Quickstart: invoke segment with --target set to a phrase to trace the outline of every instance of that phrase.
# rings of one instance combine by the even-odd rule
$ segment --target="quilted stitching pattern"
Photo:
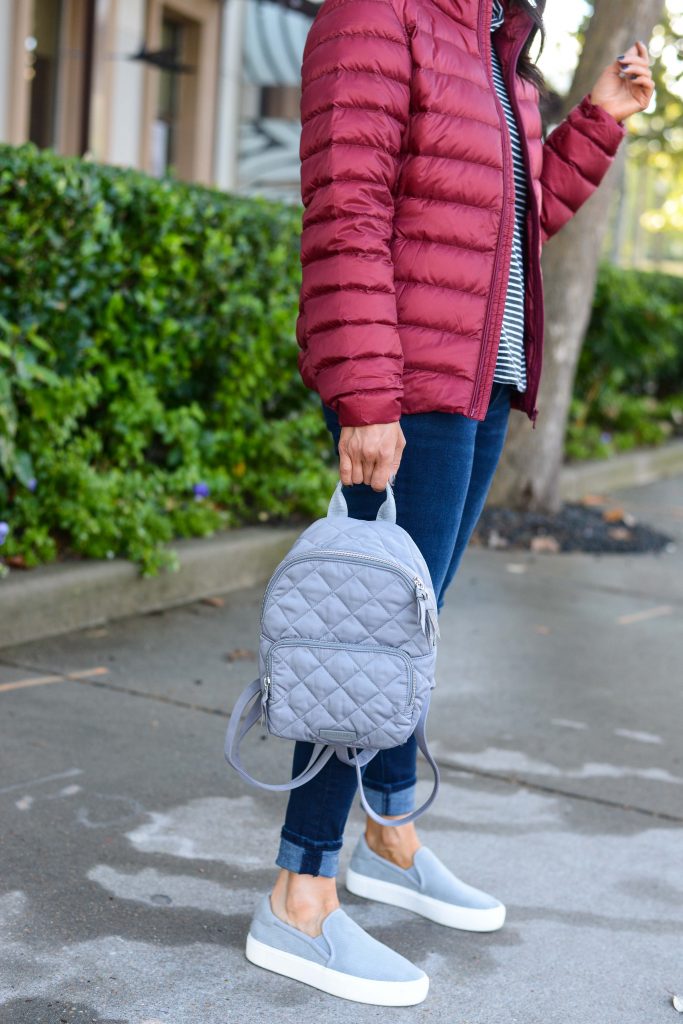
[[[294,563],[280,575],[270,595],[263,619],[263,633],[270,638],[296,637],[354,643],[368,639],[382,645],[401,647],[414,657],[430,652],[430,643],[419,625],[415,595],[401,579],[384,569],[344,562],[315,561],[313,552],[311,561]]]
[[[272,676],[273,698],[269,706],[269,726],[281,737],[312,742],[320,739],[320,730],[329,729],[349,731],[356,734],[355,746],[378,749],[395,746],[404,741],[406,731],[412,720],[411,688],[410,675],[406,662],[400,655],[374,651],[371,647],[366,651],[342,649],[318,648],[311,646],[277,646],[272,657]]]
[[[401,527],[388,522],[376,521],[371,524],[372,529],[368,531],[368,523],[351,518],[331,517],[316,521],[303,532],[293,546],[288,557],[314,548],[351,550],[380,557],[386,557],[403,564],[408,568],[415,571],[425,582],[429,583],[429,571],[421,553],[408,533]]]
[[[414,577],[419,576],[436,608],[427,565],[411,537],[397,525],[385,521],[367,522],[344,517],[329,517],[315,522],[303,533],[273,575],[264,597],[259,653],[262,680],[269,675],[268,730],[283,738],[327,742],[320,730],[341,730],[355,734],[354,746],[381,750],[405,742],[413,731],[426,696],[433,684],[436,653],[420,624]],[[353,552],[390,561],[391,565],[369,563],[335,552]]]

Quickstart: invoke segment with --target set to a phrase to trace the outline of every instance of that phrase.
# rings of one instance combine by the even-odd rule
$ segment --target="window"
[[[34,0],[34,6],[31,33],[25,40],[26,54],[25,76],[30,85],[29,122],[28,139],[41,147],[52,147],[57,145],[57,104],[59,81],[59,66],[60,32],[62,21],[62,0]]]
[[[221,6],[217,0],[148,0],[144,48],[146,52],[144,121],[141,164],[150,173],[161,175],[170,170],[181,179],[209,182],[213,180],[213,149]]]
[[[82,154],[87,150],[89,143],[90,94],[92,85],[95,17],[95,0],[17,0],[17,15],[21,38],[19,43],[21,87],[13,95],[16,128],[13,134],[17,142],[29,140],[41,147],[51,147],[64,154]]]
[[[152,127],[151,162],[152,173],[160,176],[170,169],[177,166],[178,158],[178,134],[180,111],[180,92],[182,87],[180,67],[185,49],[184,45],[187,29],[185,25],[164,12],[161,30],[161,51],[167,66],[160,66],[156,115]]]

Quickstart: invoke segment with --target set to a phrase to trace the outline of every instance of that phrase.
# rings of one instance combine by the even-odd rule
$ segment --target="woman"
[[[302,379],[320,394],[337,450],[351,516],[373,519],[392,473],[399,521],[422,549],[440,606],[481,511],[503,446],[511,406],[535,420],[543,335],[541,244],[560,229],[599,185],[625,133],[624,119],[648,106],[653,90],[645,44],[637,42],[603,71],[592,89],[543,143],[538,102],[541,79],[528,54],[542,24],[542,3],[518,0],[325,0],[310,32],[304,53],[302,111],[303,278],[298,333]],[[354,770],[334,757],[314,780],[291,793],[277,861],[281,870],[270,898],[265,896],[251,926],[249,957],[262,966],[359,1002],[408,1006],[425,998],[429,981],[422,971],[363,931],[339,907],[335,879],[345,823],[356,789]],[[501,928],[506,910],[499,900],[462,882],[419,841],[414,825],[381,827],[369,820],[352,858],[347,885],[355,893],[408,908],[443,925],[475,932]],[[395,818],[413,808],[416,750],[414,739],[402,747],[382,752],[365,768],[364,781],[372,808]],[[296,744],[294,773],[308,762],[310,746]]]

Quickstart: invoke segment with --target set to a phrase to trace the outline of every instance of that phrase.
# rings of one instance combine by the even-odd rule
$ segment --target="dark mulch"
[[[473,538],[474,543],[485,547],[505,549],[523,549],[549,553],[564,552],[585,552],[605,554],[644,553],[661,552],[674,543],[672,538],[635,519],[631,514],[613,506],[596,507],[591,504],[566,503],[556,514],[533,513],[498,507],[489,507],[484,510]]]

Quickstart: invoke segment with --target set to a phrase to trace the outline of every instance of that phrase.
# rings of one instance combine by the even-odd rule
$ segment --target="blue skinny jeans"
[[[513,385],[494,383],[486,418],[479,422],[459,414],[434,412],[403,415],[400,422],[407,442],[394,486],[398,523],[410,534],[422,552],[429,568],[439,610],[485,503],[507,432]],[[334,756],[314,779],[290,793],[276,864],[296,873],[336,877],[345,824],[357,789],[355,770]],[[364,768],[363,779],[369,806],[382,815],[399,815],[414,809],[417,745],[413,736],[402,746],[382,751]],[[350,516],[366,520],[374,519],[384,495],[363,484],[344,488]],[[312,745],[297,741],[293,759],[293,775],[303,771],[311,755]],[[324,415],[337,451],[340,428],[335,412],[323,405]]]

